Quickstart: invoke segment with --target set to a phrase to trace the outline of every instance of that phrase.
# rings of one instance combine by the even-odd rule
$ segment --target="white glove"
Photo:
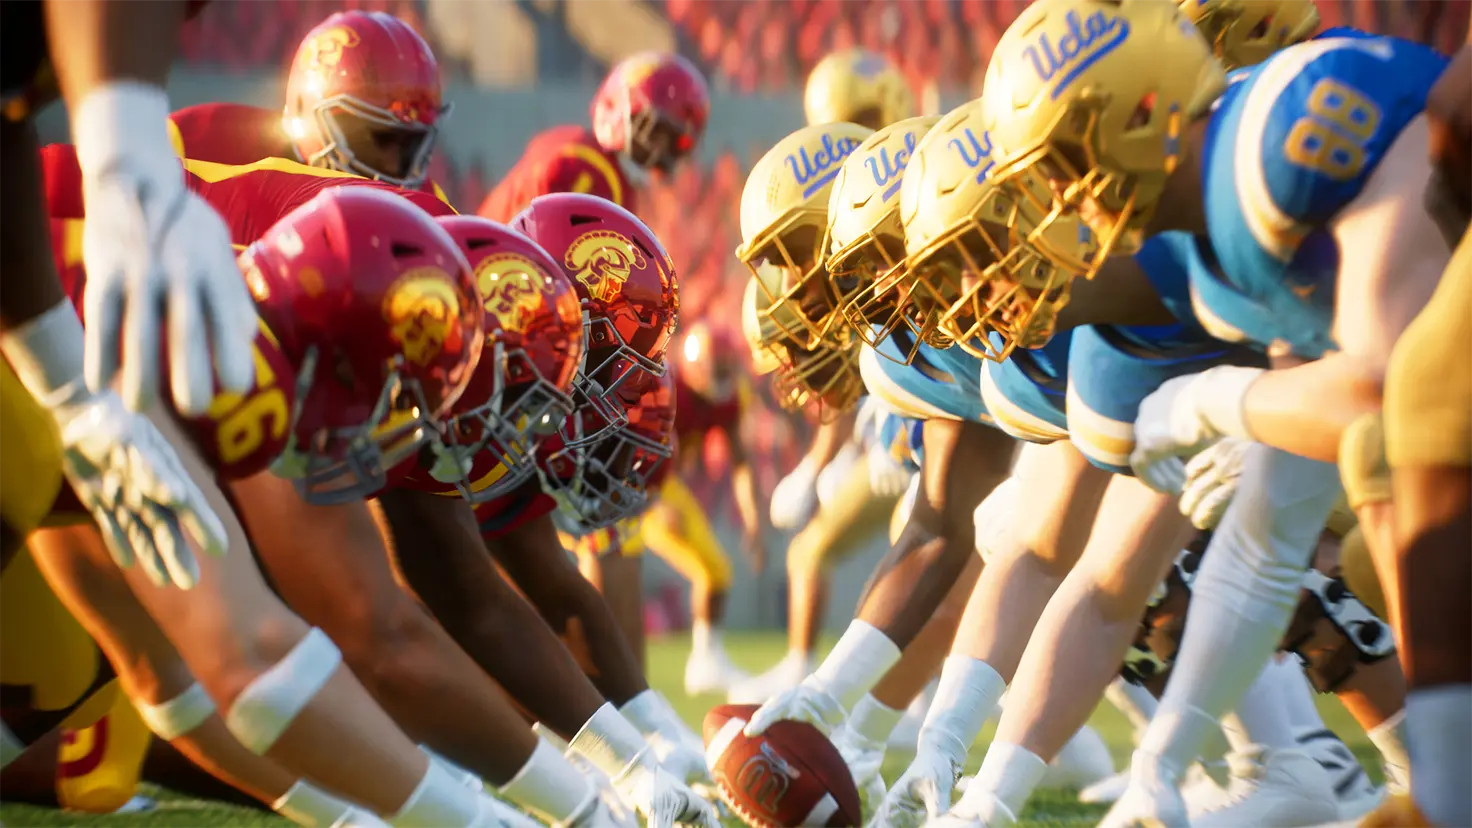
[[[653,828],[668,828],[674,824],[697,826],[701,828],[719,828],[713,808],[681,781],[656,763],[653,752],[636,729],[607,702],[597,710],[570,743],[570,750],[583,757],[611,779],[614,789],[646,819]]]
[[[185,534],[211,555],[223,555],[227,544],[226,530],[197,485],[188,477],[173,447],[145,416],[126,411],[118,395],[108,389],[95,395],[86,390],[82,376],[83,331],[74,309],[64,301],[30,321],[0,335],[0,346],[22,383],[56,419],[63,449],[63,470],[82,503],[93,516],[116,563],[123,569],[139,560],[152,583],[189,589],[198,581],[199,568]]]
[[[1179,504],[1181,513],[1189,518],[1196,529],[1213,530],[1223,517],[1235,493],[1248,451],[1255,443],[1226,437],[1194,456],[1185,466],[1185,481]]]
[[[898,460],[883,446],[876,443],[869,448],[867,453],[870,484],[872,493],[880,497],[897,497],[903,494],[915,475],[902,461]]]
[[[115,81],[91,91],[73,112],[72,122],[87,214],[82,243],[88,282],[85,298],[87,383],[95,392],[108,388],[122,361],[122,396],[129,409],[143,411],[158,395],[159,337],[166,334],[173,402],[185,417],[203,414],[213,399],[216,369],[224,392],[244,393],[252,386],[254,371],[252,344],[257,331],[256,310],[236,263],[227,226],[211,207],[186,189],[180,162],[174,154],[167,134],[168,100],[163,89],[134,81]]]
[[[844,483],[854,471],[861,456],[861,447],[856,443],[851,441],[844,444],[817,476],[816,491],[819,505],[823,508],[832,508],[833,503]]]
[[[804,526],[812,517],[818,506],[816,471],[811,460],[805,457],[792,472],[787,475],[774,487],[769,514],[773,527],[782,530],[796,530]]]
[[[1099,828],[1188,828],[1189,822],[1186,805],[1177,787],[1177,774],[1171,773],[1156,756],[1136,750],[1132,760],[1129,786],[1099,824]]]
[[[644,737],[653,750],[659,765],[689,785],[713,785],[705,759],[701,741],[679,718],[662,694],[652,689],[647,689],[625,703],[619,711]]]
[[[566,820],[550,823],[551,828],[641,828],[634,812],[626,806],[604,776],[599,774],[592,776],[596,790],[574,814]]]
[[[1148,486],[1163,493],[1179,494],[1185,481],[1184,456],[1193,455],[1224,436],[1250,440],[1243,412],[1243,402],[1248,387],[1262,373],[1262,369],[1220,366],[1200,373],[1168,380],[1142,401],[1135,423],[1135,447],[1129,460],[1137,476]]]
[[[942,752],[922,749],[916,755],[907,769],[891,787],[874,819],[874,824],[899,828],[915,828],[926,823],[927,819],[936,819],[950,809],[954,787],[963,769]]]
[[[810,675],[796,687],[787,690],[763,704],[753,714],[743,732],[749,737],[758,736],[779,721],[799,721],[811,724],[826,736],[830,735],[843,724],[847,711],[838,699],[824,687],[821,681]]]
[[[885,741],[867,738],[846,723],[834,733],[833,742],[850,771],[860,795],[862,814],[873,814],[880,807],[886,792],[885,782],[880,774],[887,745]]]

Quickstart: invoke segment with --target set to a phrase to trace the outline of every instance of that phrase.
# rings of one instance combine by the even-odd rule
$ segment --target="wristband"
[[[862,620],[855,619],[813,675],[822,688],[835,697],[846,711],[852,710],[861,697],[872,689],[901,657],[900,648],[879,629]]]
[[[69,301],[64,300],[38,316],[20,325],[0,333],[0,351],[10,363],[17,377],[29,392],[46,408],[51,409],[68,403],[86,391],[83,379],[85,338],[81,321]]]
[[[525,764],[509,782],[499,788],[499,793],[505,798],[539,814],[551,823],[563,822],[575,815],[595,793],[589,780],[545,740],[538,739],[537,745]]]

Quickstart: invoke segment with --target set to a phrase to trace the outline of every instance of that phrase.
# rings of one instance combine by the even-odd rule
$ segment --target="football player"
[[[533,137],[520,159],[478,207],[478,215],[507,223],[539,196],[555,193],[586,193],[605,198],[637,215],[636,191],[645,184],[650,170],[668,173],[694,152],[704,132],[710,106],[707,84],[701,73],[683,57],[671,53],[643,52],[623,59],[612,68],[595,95],[591,107],[592,130],[580,125],[556,126]]]
[[[1397,594],[1391,602],[1407,675],[1406,727],[1415,749],[1412,776],[1414,801],[1421,814],[1399,814],[1381,823],[1454,825],[1472,820],[1472,798],[1461,781],[1472,769],[1468,738],[1472,673],[1466,624],[1448,620],[1465,616],[1469,537],[1469,466],[1472,460],[1466,411],[1470,408],[1465,355],[1449,347],[1468,338],[1469,289],[1472,285],[1472,238],[1467,232],[1472,196],[1468,191],[1472,114],[1466,81],[1472,46],[1464,45],[1428,95],[1427,112],[1434,176],[1426,198],[1454,252],[1431,300],[1397,341],[1386,372],[1384,416],[1385,458],[1390,469],[1396,559],[1390,567],[1377,559],[1377,567]]]
[[[163,89],[181,23],[199,4],[161,3],[136,16],[107,1],[68,4],[32,2],[4,9],[5,56],[0,74],[4,169],[6,288],[0,307],[0,347],[8,364],[0,368],[0,398],[6,421],[0,561],[7,560],[50,507],[64,473],[101,521],[134,527],[129,538],[110,531],[106,538],[119,566],[141,558],[152,577],[191,586],[196,572],[186,532],[209,553],[224,552],[224,530],[195,485],[183,477],[173,451],[141,417],[128,415],[123,407],[140,412],[154,401],[160,364],[156,359],[162,307],[168,309],[171,385],[180,410],[197,415],[208,405],[216,373],[229,390],[242,391],[250,386],[254,314],[226,252],[226,237],[218,217],[185,190],[177,167],[162,162],[166,136],[159,132],[160,111],[168,105]],[[84,251],[100,285],[89,300],[91,339],[86,338],[76,313],[59,290],[46,247],[46,227],[32,113],[60,92],[71,106],[72,130],[83,150],[87,197],[103,206],[108,219],[90,227]],[[126,350],[121,396],[108,391]]]
[[[1045,0],[1030,7],[1005,35],[989,69],[989,89],[1007,92],[982,99],[993,117],[992,138],[1009,153],[992,174],[1019,203],[1021,230],[1061,271],[982,281],[1006,312],[994,321],[1001,351],[1050,328],[1049,321],[1068,302],[1074,273],[1095,274],[1112,251],[1133,252],[1142,236],[1175,230],[1198,234],[1191,245],[1207,245],[1219,268],[1192,270],[1197,304],[1264,345],[1280,340],[1302,356],[1317,359],[1277,372],[1232,365],[1169,381],[1141,404],[1131,464],[1144,481],[1167,492],[1178,491],[1186,475],[1181,457],[1226,435],[1267,444],[1247,450],[1234,507],[1212,545],[1249,532],[1259,543],[1221,543],[1223,554],[1209,556],[1195,587],[1196,622],[1181,645],[1176,676],[1136,758],[1132,789],[1115,807],[1117,825],[1148,817],[1176,825],[1186,818],[1175,784],[1204,732],[1258,671],[1296,598],[1307,555],[1337,494],[1337,474],[1312,458],[1334,459],[1344,424],[1379,401],[1376,388],[1389,343],[1425,300],[1446,258],[1446,246],[1416,200],[1399,194],[1408,183],[1426,180],[1427,164],[1404,149],[1423,127],[1417,115],[1445,59],[1409,44],[1384,38],[1335,37],[1292,47],[1228,85],[1206,43],[1173,6],[1129,3],[1109,7]],[[1003,719],[989,793],[978,796],[966,816],[994,820],[1020,803],[1009,795],[1035,757],[1015,739],[1066,726],[1076,717],[1032,709],[1020,728]],[[1098,33],[1090,61],[1040,70],[1023,52],[1083,25],[1086,18]],[[1111,633],[1060,591],[1058,634],[1095,636],[1094,653],[1115,651]],[[1046,237],[1074,209],[1100,241],[1090,255],[1065,237]],[[1103,86],[1116,96],[1092,118],[1060,122],[1055,116],[1080,106],[1079,91]],[[1220,176],[1262,176],[1266,165],[1274,169],[1271,187],[1223,189]],[[1317,241],[1336,240],[1338,260],[1312,256]],[[1033,643],[1054,645],[1037,667],[1063,656],[1056,633]],[[1116,297],[1132,295],[1127,282],[1102,279]],[[1271,121],[1282,128],[1282,144],[1262,138]],[[1030,691],[1037,681],[1025,667],[1018,685]],[[1151,94],[1126,88],[1147,75]],[[1392,285],[1383,262],[1398,262]],[[1326,133],[1343,139],[1331,147],[1319,139]],[[1325,100],[1343,107],[1326,115]]]
[[[169,117],[170,139],[181,158],[231,165],[245,165],[270,157],[295,160],[313,166],[350,173],[445,198],[439,186],[426,177],[441,121],[452,107],[443,101],[440,69],[430,47],[410,25],[387,13],[352,10],[334,13],[307,33],[296,50],[287,78],[286,105],[281,112],[235,103],[206,103],[181,109]]]
[[[774,527],[798,531],[788,546],[786,561],[789,584],[789,646],[787,656],[767,671],[731,687],[731,702],[761,702],[798,684],[811,669],[825,593],[825,572],[835,561],[852,552],[883,526],[914,476],[888,462],[881,451],[873,451],[871,435],[858,427],[858,419],[873,408],[866,406],[819,424],[806,454],[772,491],[771,516]],[[914,116],[916,107],[911,87],[902,72],[884,55],[862,49],[848,49],[827,54],[810,72],[804,90],[804,108],[808,126],[844,121],[877,130]]]
[[[385,459],[424,443],[422,413],[441,416],[460,394],[478,349],[479,314],[468,267],[451,241],[419,210],[395,196],[339,187],[327,191],[286,217],[242,257],[241,270],[267,321],[259,340],[257,389],[249,396],[224,395],[192,429],[200,449],[222,479],[260,477],[266,466],[295,471],[335,493],[372,485]],[[396,823],[429,820],[468,824],[496,817],[491,807],[416,749],[343,668],[339,649],[319,630],[308,628],[271,596],[249,556],[228,556],[189,593],[158,590],[132,576],[127,583],[87,574],[97,535],[89,526],[49,530],[37,540],[37,563],[122,672],[124,681],[149,728],[231,782],[297,819],[375,821],[370,814],[354,814],[344,801],[304,781],[306,773],[326,789],[343,792]],[[352,356],[338,351],[343,323],[367,335]],[[86,290],[85,271],[67,268],[75,302]],[[354,744],[350,764],[320,746]],[[385,228],[393,228],[396,244],[382,244]],[[319,366],[331,360],[334,375]],[[78,236],[64,229],[59,240]]]

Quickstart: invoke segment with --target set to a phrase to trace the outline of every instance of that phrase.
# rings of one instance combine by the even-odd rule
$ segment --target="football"
[[[729,704],[716,707],[707,714],[703,724],[707,763],[721,798],[744,822],[756,828],[795,828],[799,826],[861,826],[861,807],[858,791],[849,770],[834,745],[809,723],[780,721],[759,737],[749,738],[741,732],[758,706]]]

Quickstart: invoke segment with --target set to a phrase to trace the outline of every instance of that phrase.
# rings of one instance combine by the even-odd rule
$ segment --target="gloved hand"
[[[833,742],[850,771],[860,795],[862,813],[873,816],[885,797],[886,789],[881,770],[887,745],[884,741],[866,738],[846,724],[834,733]]]
[[[224,392],[245,393],[254,380],[253,341],[257,332],[256,309],[236,263],[228,227],[209,205],[185,188],[184,174],[167,135],[168,101],[165,91],[148,84],[127,80],[108,83],[89,93],[73,112],[72,123],[87,215],[81,243],[88,281],[85,297],[87,385],[96,392],[107,389],[122,364],[122,399],[130,410],[143,411],[157,396],[160,369],[159,340],[165,334],[174,406],[185,416],[203,415],[213,398],[215,373]]]
[[[713,785],[705,760],[701,741],[680,719],[662,695],[652,689],[647,689],[625,703],[619,711],[644,737],[653,750],[659,764],[688,785]]]
[[[798,530],[810,520],[818,508],[817,483],[817,472],[811,460],[805,457],[792,472],[787,475],[774,487],[769,514],[773,528],[785,530]]]
[[[758,736],[777,722],[790,720],[805,722],[813,725],[827,737],[842,725],[846,715],[846,710],[838,699],[825,689],[822,682],[811,675],[796,687],[788,690],[769,700],[756,710],[743,732],[749,737]]]
[[[1245,460],[1254,442],[1229,438],[1225,438],[1208,447],[1190,460],[1185,467],[1185,480],[1179,504],[1181,513],[1189,518],[1196,528],[1204,530],[1214,529],[1223,517],[1235,493]]]
[[[1186,804],[1177,787],[1179,774],[1173,772],[1156,756],[1137,750],[1132,758],[1130,783],[1123,795],[1115,803],[1100,823],[1100,828],[1188,828],[1189,822]]]
[[[1248,387],[1263,373],[1260,369],[1231,366],[1219,366],[1200,373],[1174,378],[1164,383],[1141,403],[1135,424],[1135,446],[1129,461],[1143,483],[1161,493],[1179,494],[1185,482],[1184,456],[1195,454],[1224,436],[1250,440],[1243,414],[1243,404]]]
[[[226,529],[205,498],[203,491],[190,479],[173,447],[146,417],[126,410],[117,394],[109,390],[93,394],[86,389],[83,379],[83,330],[71,303],[63,301],[35,318],[0,334],[0,347],[22,384],[56,420],[63,451],[63,470],[82,503],[95,520],[116,563],[123,569],[140,560],[151,582],[189,588],[197,582],[200,571],[185,533],[209,554],[223,555],[227,542]]]
[[[570,743],[570,750],[584,758],[609,778],[618,794],[631,805],[655,828],[668,828],[674,824],[697,826],[701,828],[719,828],[713,808],[681,781],[658,765],[650,748],[636,729],[610,704],[604,704],[588,721]]]
[[[954,787],[961,774],[961,767],[941,752],[921,749],[906,770],[890,789],[874,819],[874,824],[899,828],[917,828],[931,819],[936,819],[950,809]]]

